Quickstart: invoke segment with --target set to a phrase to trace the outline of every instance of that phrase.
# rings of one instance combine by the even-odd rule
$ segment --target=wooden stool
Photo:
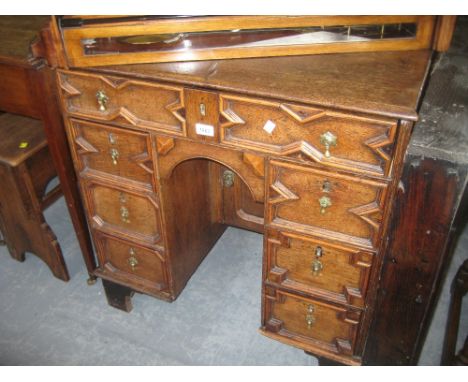
[[[12,257],[19,261],[25,261],[25,252],[32,252],[44,261],[49,267],[54,275],[61,280],[68,281],[69,276],[60,247],[54,234],[44,219],[43,211],[61,195],[60,184],[46,194],[46,188],[48,184],[56,175],[43,130],[42,122],[30,118],[9,114],[1,114],[0,119],[0,229],[2,233],[1,238],[7,246]]]

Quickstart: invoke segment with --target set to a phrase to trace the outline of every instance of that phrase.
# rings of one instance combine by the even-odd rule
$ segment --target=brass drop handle
[[[317,246],[315,252],[315,258],[312,264],[311,269],[312,267],[312,272],[314,276],[318,276],[323,269],[324,268],[323,264],[320,260],[323,254],[323,251],[321,247],[319,246]]]
[[[330,153],[330,147],[338,145],[337,144],[337,137],[332,133],[328,131],[326,132],[320,136],[320,140],[321,144],[325,146],[325,157],[329,158],[331,156]]]
[[[104,90],[98,90],[96,94],[96,98],[99,106],[99,111],[103,112],[107,110],[107,103],[109,99]]]
[[[234,173],[231,171],[229,170],[225,170],[223,174],[223,181],[224,187],[228,188],[233,186],[234,180]]]
[[[307,311],[305,320],[307,325],[308,329],[311,329],[314,324],[315,324],[316,320],[315,316],[313,314],[315,310],[314,306],[311,304],[310,303],[307,307]]]
[[[132,270],[133,271],[134,271],[136,266],[138,265],[138,261],[134,254],[136,254],[134,249],[132,248],[130,248],[129,252],[130,256],[127,261],[130,266]]]
[[[121,220],[125,223],[130,223],[129,216],[129,211],[125,206],[121,206],[120,209],[120,214]]]
[[[112,161],[113,165],[117,165],[118,164],[119,152],[117,149],[113,148],[110,150],[110,154]]]
[[[320,209],[321,214],[325,214],[327,208],[331,206],[332,206],[332,204],[331,199],[327,196],[322,196],[322,197],[318,199],[321,210]]]

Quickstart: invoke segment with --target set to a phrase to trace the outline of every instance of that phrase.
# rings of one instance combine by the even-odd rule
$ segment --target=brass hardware
[[[326,179],[323,183],[322,187],[322,191],[325,192],[331,192],[331,182],[327,180]]]
[[[110,154],[112,161],[113,165],[117,165],[118,161],[117,161],[119,157],[119,151],[117,149],[113,148],[110,150]]]
[[[321,247],[319,246],[317,246],[315,252],[316,259],[312,262],[312,267],[311,265],[312,271],[314,276],[318,276],[323,269],[323,264],[320,260],[323,254],[323,251]]]
[[[329,158],[330,156],[330,151],[329,151],[331,146],[336,146],[337,144],[337,137],[333,134],[331,132],[327,131],[327,132],[321,135],[320,138],[320,143],[324,145],[325,147],[325,157]]]
[[[21,141],[19,145],[17,146],[22,149],[23,149],[28,147],[29,146],[29,142],[25,141]]]
[[[233,186],[234,180],[234,173],[231,171],[229,170],[225,170],[223,174],[223,181],[224,187],[228,188]]]
[[[332,204],[331,200],[330,198],[326,196],[323,196],[319,199],[318,199],[321,209],[321,214],[325,214],[326,210],[326,208],[330,207]]]
[[[202,103],[199,105],[200,113],[202,116],[206,116],[206,107],[204,103]]]
[[[112,145],[116,143],[116,140],[113,134],[112,133],[108,133],[110,134],[108,135],[110,144],[112,144]]]
[[[119,201],[122,203],[126,203],[127,199],[126,200],[126,195],[122,192],[120,192],[119,197]]]
[[[126,223],[130,223],[129,216],[129,211],[125,206],[121,206],[120,208],[120,212],[121,220]]]
[[[136,254],[134,249],[132,248],[130,248],[129,252],[130,256],[127,261],[128,261],[128,263],[132,269],[132,271],[134,271],[136,266],[138,265],[138,261],[134,254]]]
[[[305,320],[306,320],[307,325],[308,329],[312,329],[310,328],[315,324],[316,320],[314,316],[313,317],[314,310],[315,310],[313,305],[311,304],[310,303],[307,307],[307,312]]]
[[[99,111],[101,111],[103,112],[107,110],[107,103],[109,99],[105,92],[103,90],[99,90],[96,94],[96,98],[99,106]]]

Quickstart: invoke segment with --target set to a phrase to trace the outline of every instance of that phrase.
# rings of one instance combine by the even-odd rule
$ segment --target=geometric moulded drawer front
[[[370,272],[374,255],[372,253],[336,244],[331,244],[321,240],[294,233],[273,231],[268,233],[267,240],[267,281],[320,297],[338,303],[349,304],[360,308],[364,307]]]
[[[149,134],[87,122],[70,119],[68,123],[68,129],[71,137],[76,158],[79,165],[79,172],[99,172],[101,176],[109,175],[123,178],[135,181],[147,188],[152,189],[154,184],[153,177],[153,164]]]
[[[168,288],[168,279],[165,261],[163,254],[159,251],[153,251],[123,240],[110,237],[100,233],[96,233],[97,252],[99,260],[99,272],[112,279],[118,280],[131,285],[136,289],[146,293],[150,292],[157,293]]]
[[[268,206],[265,219],[272,227],[289,229],[320,237],[325,237],[372,250],[377,248],[380,237],[381,223],[383,216],[383,209],[387,194],[387,184],[380,181],[364,179],[330,172],[286,162],[271,160],[269,168],[269,175],[267,191],[267,200]]]
[[[84,191],[86,195],[90,217],[92,218],[93,227],[105,232],[126,238],[142,241],[152,245],[162,245],[160,214],[159,206],[155,196],[149,193],[145,193],[141,194],[115,186],[104,186],[91,181],[82,182]]]
[[[317,162],[329,167],[347,169],[379,176],[389,176],[394,152],[397,127],[397,121],[389,119],[365,117],[306,106],[227,95],[220,95],[221,116],[220,135],[222,143],[238,147],[261,151],[269,154],[294,157],[310,162]]]
[[[100,121],[106,121],[126,126],[133,126],[185,136],[185,119],[179,112],[184,106],[183,89],[180,87],[164,85],[112,76],[106,76],[83,73],[60,71],[57,76],[61,92],[62,102],[66,111],[72,116],[90,118]]]
[[[272,333],[279,341],[283,338],[288,340],[297,346],[310,351],[322,350],[323,352],[335,354],[347,357],[351,357],[357,353],[355,348],[362,312],[341,307],[319,301],[309,297],[302,297],[273,288],[266,287],[264,302],[264,326],[265,334]]]

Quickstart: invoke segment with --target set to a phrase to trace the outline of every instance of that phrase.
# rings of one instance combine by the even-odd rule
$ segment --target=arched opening
[[[171,255],[172,268],[176,269],[174,282],[176,295],[181,291],[192,274],[229,225],[258,232],[263,232],[263,202],[255,200],[250,188],[246,185],[241,176],[220,162],[204,158],[191,158],[178,163],[166,177],[161,178],[162,199],[167,239],[167,245]],[[229,170],[233,176],[233,183],[225,182],[224,174]]]

